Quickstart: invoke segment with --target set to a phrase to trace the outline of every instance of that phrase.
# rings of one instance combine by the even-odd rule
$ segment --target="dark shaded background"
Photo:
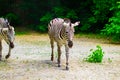
[[[118,0],[0,0],[0,16],[6,18],[8,18],[11,24],[12,25],[16,27],[27,27],[37,31],[43,32],[47,32],[47,25],[51,19],[58,17],[65,18],[69,18],[73,21],[71,22],[80,21],[81,21],[81,24],[77,27],[76,28],[76,32],[96,33],[100,33],[101,31],[106,32],[106,35],[115,35],[117,31],[113,32],[108,30],[108,27],[110,30],[111,26],[110,23],[116,23],[114,19],[112,20],[110,19],[114,17],[119,19],[116,13],[120,14],[119,5],[116,3],[119,3]],[[117,36],[120,32],[120,28],[116,30],[118,31]],[[118,25],[120,22],[119,20],[117,23]],[[112,27],[111,31],[113,29]],[[111,34],[108,34],[109,33]]]

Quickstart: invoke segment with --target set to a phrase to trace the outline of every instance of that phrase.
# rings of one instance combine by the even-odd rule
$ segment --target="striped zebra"
[[[74,27],[79,25],[80,22],[79,21],[74,23],[71,23],[70,19],[66,18],[62,19],[63,18],[56,18],[52,20],[51,20],[49,24],[48,25],[48,33],[50,40],[51,47],[52,51],[51,56],[51,61],[55,60],[54,59],[54,42],[57,42],[57,46],[58,56],[58,67],[62,66],[60,65],[61,61],[60,62],[61,54],[61,48],[63,44],[65,46],[66,56],[66,70],[69,70],[68,64],[69,52],[69,48],[72,48],[73,44],[73,40],[74,32],[75,32]]]
[[[14,39],[15,37],[14,36],[15,32],[13,26],[10,26],[10,25],[7,19],[1,18],[0,19],[0,61],[2,58],[2,39],[6,40],[5,41],[9,46],[9,50],[7,56],[6,54],[6,59],[8,59],[11,53],[11,49],[14,48]]]

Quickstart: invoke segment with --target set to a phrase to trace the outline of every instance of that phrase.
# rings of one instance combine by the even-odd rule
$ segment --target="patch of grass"
[[[12,68],[4,61],[0,61],[0,70],[10,70]]]
[[[89,62],[96,62],[94,63],[98,62],[102,62],[104,54],[103,50],[102,50],[101,46],[97,45],[96,48],[98,49],[94,50],[92,49],[90,50],[91,52],[90,56],[89,54],[88,56],[85,60]]]
[[[49,42],[45,41],[37,41],[39,42],[32,41],[31,43],[35,45],[45,46],[48,45]]]
[[[108,58],[108,62],[111,63],[112,61],[112,59],[110,58]]]
[[[8,66],[6,65],[8,64],[2,61],[0,61],[0,67]]]
[[[16,28],[15,29],[15,34],[18,35],[27,35],[35,31],[33,31],[33,30],[27,27],[18,27]]]
[[[83,37],[87,38],[98,39],[106,39],[106,36],[99,34],[87,33],[81,33],[74,35],[79,38]]]
[[[31,70],[29,69],[28,67],[26,70],[27,72]]]
[[[120,44],[120,40],[113,40],[112,37],[101,34],[97,34],[89,33],[81,33],[74,35],[78,38],[85,38],[92,39],[96,39],[100,41],[102,41],[113,44]]]
[[[25,32],[24,31],[20,32],[16,32],[16,35],[25,35],[29,32]]]
[[[58,52],[55,51],[54,53],[54,57],[57,58],[58,58]]]
[[[16,59],[19,59],[19,57],[16,57]]]
[[[28,60],[24,60],[23,62],[22,60],[22,63],[27,64],[30,62]]]

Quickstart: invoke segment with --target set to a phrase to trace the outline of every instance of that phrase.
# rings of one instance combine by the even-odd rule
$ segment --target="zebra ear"
[[[5,23],[7,23],[8,25],[8,22],[9,24],[8,19],[4,19]]]
[[[8,22],[8,19],[5,19],[6,22]]]
[[[71,22],[70,19],[66,18],[64,18],[63,26],[68,27],[70,27]]]
[[[13,29],[12,28],[12,26],[10,26],[10,24],[7,19],[7,25],[9,30]]]
[[[70,23],[68,23],[65,22],[64,21],[63,26],[68,27],[70,26]]]
[[[12,26],[8,25],[8,29],[11,30],[12,30]]]
[[[74,27],[79,25],[80,23],[80,21],[78,21],[73,24],[71,25]]]
[[[9,24],[9,23],[8,19],[4,19],[5,23],[7,23],[8,26]]]

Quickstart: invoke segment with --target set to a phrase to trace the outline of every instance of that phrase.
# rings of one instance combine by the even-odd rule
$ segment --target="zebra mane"
[[[64,18],[64,22],[67,23],[71,23],[71,20],[67,18]]]

